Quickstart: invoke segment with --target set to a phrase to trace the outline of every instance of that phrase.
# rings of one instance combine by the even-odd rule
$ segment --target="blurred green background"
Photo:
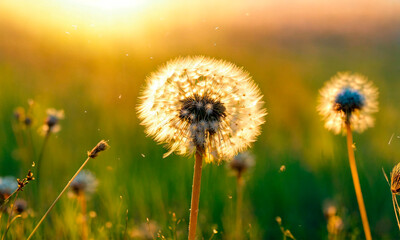
[[[356,1],[349,4],[343,1],[321,3],[312,1],[269,1],[263,3],[256,1],[196,1],[190,4],[183,1],[134,1],[135,5],[126,1],[83,2],[71,1],[38,2],[6,1],[0,4],[0,175],[24,176],[32,163],[23,159],[24,149],[19,149],[12,129],[13,111],[18,106],[28,107],[28,99],[34,99],[33,141],[37,154],[44,140],[37,131],[43,123],[46,109],[52,107],[66,111],[60,132],[51,136],[44,157],[41,183],[43,196],[42,204],[31,206],[36,215],[24,221],[27,233],[87,156],[86,152],[102,139],[108,140],[111,148],[86,166],[99,178],[99,188],[88,204],[88,210],[96,211],[97,217],[91,220],[91,235],[94,239],[119,238],[125,226],[125,212],[129,209],[128,230],[132,231],[146,221],[154,221],[165,237],[171,238],[172,212],[179,218],[178,239],[186,239],[194,159],[173,155],[162,159],[166,150],[145,135],[136,115],[137,98],[148,74],[169,59],[187,55],[206,55],[231,61],[249,71],[261,89],[268,112],[262,133],[251,150],[256,155],[256,167],[246,174],[244,222],[247,239],[282,239],[282,233],[274,217],[280,216],[284,227],[289,229],[297,239],[328,239],[327,222],[323,210],[326,201],[334,201],[344,225],[341,239],[363,239],[363,233],[347,158],[345,138],[327,131],[316,111],[318,91],[337,71],[358,72],[368,77],[380,90],[380,110],[376,115],[376,126],[362,134],[355,134],[356,156],[361,183],[372,232],[375,239],[399,239],[399,234],[393,210],[390,191],[382,172],[382,166],[388,173],[400,159],[400,64],[400,3],[395,1]],[[209,240],[215,228],[218,232],[212,239],[231,239],[234,231],[235,178],[224,163],[204,165],[200,200],[199,235]],[[41,228],[38,238],[78,239],[80,235],[76,225],[77,205],[65,195]],[[30,198],[29,191],[25,191],[20,197]],[[280,171],[282,164],[287,170]]]

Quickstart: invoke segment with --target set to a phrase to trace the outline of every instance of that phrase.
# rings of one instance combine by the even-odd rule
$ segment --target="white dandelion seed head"
[[[353,130],[361,132],[374,125],[374,119],[371,115],[378,111],[378,91],[376,87],[362,75],[347,73],[337,73],[320,91],[319,106],[316,108],[325,121],[325,126],[328,130],[332,130],[335,134],[344,133],[346,129],[346,122],[349,121]]]
[[[98,181],[94,174],[88,170],[82,170],[78,175],[72,182],[70,186],[70,190],[71,190],[73,194],[77,196],[83,193],[90,195],[94,193],[97,189],[98,183]]]
[[[197,150],[203,151],[204,156],[207,161],[231,160],[235,154],[248,148],[260,133],[260,127],[264,122],[266,111],[263,107],[262,97],[259,90],[247,72],[231,63],[201,56],[193,57],[178,58],[169,62],[151,75],[147,80],[147,85],[142,94],[138,111],[141,122],[146,128],[146,133],[154,138],[157,142],[165,144],[169,150],[165,157],[174,152],[183,155],[193,154]]]
[[[46,135],[47,133],[51,132],[55,133],[60,131],[61,129],[59,122],[62,119],[64,119],[64,110],[57,110],[53,108],[51,108],[46,110],[47,116],[43,125],[41,129],[42,135]]]
[[[0,177],[0,202],[5,199],[9,196],[18,188],[17,180],[15,177],[9,176],[5,176],[7,177]]]
[[[229,164],[230,168],[240,174],[250,168],[254,166],[255,164],[254,156],[250,152],[246,151],[238,154],[233,158]]]

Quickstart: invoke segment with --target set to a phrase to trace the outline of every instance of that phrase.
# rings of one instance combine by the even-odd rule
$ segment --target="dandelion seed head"
[[[374,119],[371,115],[378,111],[378,91],[376,87],[363,76],[358,74],[344,73],[337,73],[320,91],[319,104],[317,108],[319,113],[325,121],[325,127],[337,134],[341,132],[345,132],[345,126],[348,121],[351,125],[352,129],[356,131],[361,132],[374,125]]]
[[[72,182],[70,186],[71,191],[75,196],[79,196],[81,194],[86,194],[90,195],[94,193],[97,189],[98,183],[98,181],[94,174],[92,173],[88,170],[82,170],[78,175]]]
[[[345,88],[336,96],[335,103],[335,110],[337,111],[341,111],[345,113],[351,113],[355,111],[356,110],[361,110],[363,107],[365,103],[365,99],[363,95],[361,95],[359,91],[351,89],[352,88]]]
[[[141,96],[141,103],[138,107],[138,111],[141,122],[146,128],[146,133],[160,143],[165,144],[169,150],[165,157],[174,152],[181,155],[191,155],[197,150],[202,151],[207,161],[231,160],[235,154],[248,148],[260,133],[260,127],[267,112],[263,107],[262,97],[258,88],[247,73],[233,64],[223,61],[199,56],[193,57],[179,58],[171,61],[150,76],[147,80],[147,85]]]
[[[51,132],[55,133],[60,131],[61,129],[59,122],[62,119],[64,119],[64,110],[57,110],[53,108],[49,108],[51,109],[47,109],[46,114],[47,112],[47,116],[41,130],[42,130],[42,134],[45,135]]]
[[[232,159],[229,165],[231,169],[235,171],[238,175],[240,175],[248,169],[254,166],[255,164],[254,156],[250,153],[251,152],[246,151],[238,154]]]
[[[18,184],[16,178],[11,176],[7,176],[5,177],[0,177],[0,203],[4,201],[6,199],[18,188]]]
[[[18,122],[22,122],[25,118],[25,109],[21,107],[17,107],[14,111],[13,113],[14,117],[14,119]]]
[[[27,209],[28,205],[26,201],[22,199],[18,199],[15,201],[14,208],[15,213],[20,214],[24,213]]]

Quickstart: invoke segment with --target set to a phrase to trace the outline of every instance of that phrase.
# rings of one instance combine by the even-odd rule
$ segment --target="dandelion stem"
[[[8,216],[7,225],[7,229],[9,226],[10,222],[13,212],[14,207],[15,209],[15,204],[16,200],[18,197],[19,191],[17,191],[15,196],[11,205],[11,209],[9,214]]]
[[[83,191],[79,196],[78,198],[81,206],[82,222],[82,238],[80,239],[84,240],[88,239],[88,233],[87,218],[87,214],[86,199],[85,194]]]
[[[41,224],[53,208],[57,202],[63,194],[68,188],[72,182],[81,171],[91,158],[90,156],[89,156],[77,171],[64,188],[54,201],[46,212],[41,219],[37,224],[27,239],[27,240],[31,239],[34,234],[37,230]]]
[[[353,144],[353,140],[351,128],[350,123],[348,120],[346,124],[347,134],[347,142],[348,154],[351,172],[357,199],[361,217],[364,230],[365,234],[366,240],[372,240],[371,233],[368,221],[367,215],[363,198],[358,174],[357,169],[354,153]]]
[[[202,170],[202,153],[203,152],[198,149],[196,152],[195,157],[195,162],[193,180],[192,192],[191,203],[190,217],[189,228],[189,234],[188,238],[189,240],[193,240],[195,239],[197,223],[199,201],[200,195],[201,176]]]
[[[236,212],[236,240],[241,240],[242,238],[242,217],[241,210],[242,212],[243,194],[243,179],[241,173],[238,173],[237,178],[237,193]]]

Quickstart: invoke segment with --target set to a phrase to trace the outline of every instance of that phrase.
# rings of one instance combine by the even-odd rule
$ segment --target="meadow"
[[[282,230],[276,218],[280,217],[284,229],[289,229],[296,239],[330,239],[324,210],[328,202],[333,202],[344,224],[336,239],[363,239],[363,231],[347,157],[345,136],[332,134],[324,128],[324,124],[316,110],[319,89],[335,74],[342,71],[358,72],[368,77],[379,89],[379,112],[375,114],[376,126],[354,136],[358,169],[373,239],[396,239],[400,237],[393,209],[390,189],[381,168],[388,174],[400,160],[400,80],[400,30],[395,26],[398,20],[380,25],[361,26],[353,24],[354,31],[342,31],[299,28],[266,29],[258,25],[251,25],[259,18],[220,21],[207,16],[205,21],[184,22],[185,16],[173,21],[159,23],[159,16],[155,14],[148,18],[150,30],[124,31],[108,31],[104,28],[87,25],[75,27],[72,20],[46,27],[42,26],[43,22],[29,22],[29,17],[20,15],[18,20],[9,12],[0,16],[0,176],[24,177],[38,156],[44,140],[39,133],[48,108],[63,109],[66,117],[60,121],[61,130],[50,136],[43,157],[40,182],[30,182],[18,196],[28,202],[28,215],[14,221],[7,235],[7,239],[24,239],[84,160],[91,149],[104,138],[111,147],[86,166],[98,179],[98,189],[87,201],[89,239],[186,239],[189,214],[194,158],[186,158],[173,154],[166,158],[161,157],[168,151],[146,136],[137,116],[138,98],[148,75],[169,59],[189,55],[204,55],[228,60],[247,70],[261,90],[268,114],[261,134],[250,150],[255,155],[255,166],[245,174],[243,221],[244,239],[283,239]],[[232,239],[235,232],[235,177],[226,162],[204,164],[203,169],[198,226],[198,239]],[[34,239],[81,239],[79,220],[80,206],[76,199],[64,195],[39,229]],[[31,127],[20,129],[23,145],[19,144],[15,131],[14,111],[18,107],[28,108],[29,99],[34,101]],[[7,220],[6,213],[0,223],[3,232]],[[33,156],[30,147],[34,148]]]

